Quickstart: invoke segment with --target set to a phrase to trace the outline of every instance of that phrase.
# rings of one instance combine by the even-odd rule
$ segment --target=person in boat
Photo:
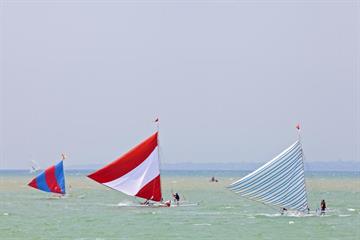
[[[145,206],[150,205],[150,202],[148,198],[144,203],[141,204],[143,205],[147,205]]]
[[[325,215],[326,208],[326,204],[324,199],[323,199],[320,204],[320,213],[321,215]]]
[[[281,215],[282,215],[287,212],[287,209],[283,207],[281,210]]]
[[[210,180],[210,182],[218,182],[218,180],[213,176]]]
[[[174,201],[178,206],[180,199],[180,197],[178,193],[177,192],[174,194],[172,194],[174,199]]]

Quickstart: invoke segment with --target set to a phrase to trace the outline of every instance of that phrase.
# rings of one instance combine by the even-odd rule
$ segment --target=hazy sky
[[[62,151],[69,155],[68,165],[103,164],[110,162],[156,130],[153,121],[157,116],[161,119],[160,134],[163,163],[196,162],[265,162],[296,140],[295,124],[301,121],[303,144],[307,161],[359,161],[360,88],[359,79],[359,5],[354,1],[189,1],[162,0],[152,1],[1,1],[1,168],[28,168],[32,159],[45,166],[58,160]]]

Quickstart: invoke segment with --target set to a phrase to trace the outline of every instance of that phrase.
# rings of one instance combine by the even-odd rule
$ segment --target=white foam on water
[[[294,221],[289,221],[289,224],[294,224]]]
[[[2,214],[5,216],[9,216],[9,213],[6,212]]]
[[[305,217],[314,216],[311,214],[306,214],[299,212],[286,212],[288,213],[284,214],[285,216],[290,217]]]
[[[297,217],[295,218],[302,217],[312,217],[316,215],[312,214],[307,214],[299,212],[294,212],[288,211],[290,212],[285,212],[284,214],[278,213],[268,214],[270,213],[262,213],[256,214],[253,216],[260,217],[271,217],[269,218],[278,217]]]
[[[116,206],[122,207],[127,206],[134,206],[134,203],[126,201],[122,202],[119,202]]]
[[[209,223],[199,223],[195,224],[192,225],[196,226],[211,226],[211,224]]]
[[[133,206],[132,204],[128,204],[123,202],[121,202],[117,204],[115,203],[96,203],[95,205],[101,206],[112,207],[124,207]]]
[[[339,217],[348,217],[352,215],[346,214],[340,214]]]
[[[352,212],[356,211],[356,210],[352,208],[348,208],[347,210]]]

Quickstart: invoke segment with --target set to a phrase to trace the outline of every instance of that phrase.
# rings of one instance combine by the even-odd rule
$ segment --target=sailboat
[[[300,133],[297,140],[291,145],[274,158],[265,164],[249,174],[231,184],[229,188],[236,193],[245,198],[265,204],[270,206],[279,208],[282,213],[289,211],[294,211],[298,213],[308,213],[309,209],[307,195],[304,172],[304,165],[303,161],[304,157],[300,136]],[[298,125],[295,127],[300,131],[300,126]]]
[[[31,160],[31,164],[29,172],[32,173],[36,173],[40,171],[41,169],[39,166],[39,164],[33,160]]]
[[[65,160],[65,156],[66,155],[62,154],[62,160],[58,163],[49,167],[43,171],[36,177],[29,182],[28,185],[29,186],[42,191],[49,192],[61,195],[65,195],[66,191],[65,186],[65,181],[63,163],[64,158]]]
[[[114,161],[93,173],[87,176],[95,181],[108,187],[126,194],[130,196],[133,196],[145,199],[147,204],[151,202],[158,206],[168,206],[168,204],[162,204],[162,194],[161,187],[160,166],[159,152],[158,139],[158,131],[157,131],[132,149]]]

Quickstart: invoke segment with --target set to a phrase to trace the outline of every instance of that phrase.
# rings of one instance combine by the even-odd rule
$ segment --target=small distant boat
[[[42,191],[49,192],[62,195],[65,195],[66,191],[65,186],[65,181],[63,164],[64,156],[63,157],[63,158],[60,162],[55,165],[49,167],[43,171],[36,177],[30,182],[28,183],[28,187],[29,186]]]
[[[113,189],[129,195],[145,199],[147,204],[151,202],[157,202],[159,206],[167,206],[164,204],[160,204],[162,201],[159,152],[158,141],[158,131],[119,158],[104,167],[87,176],[95,181]]]
[[[274,207],[279,208],[282,213],[286,212],[290,210],[300,213],[308,213],[309,209],[307,195],[304,172],[304,165],[303,161],[304,157],[303,150],[299,135],[298,140],[285,150],[273,159],[254,171],[230,185],[229,188],[236,193],[245,198],[265,204]],[[296,129],[300,130],[299,124]]]
[[[213,175],[209,181],[212,182],[218,182],[218,178],[217,180]]]
[[[33,160],[31,160],[31,162],[30,171],[28,172],[32,173],[36,173],[42,170],[40,169],[42,168],[40,168],[38,163]]]

